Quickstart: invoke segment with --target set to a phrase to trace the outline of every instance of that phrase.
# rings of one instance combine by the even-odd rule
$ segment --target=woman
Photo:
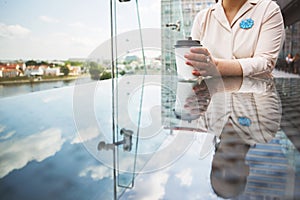
[[[298,53],[297,52],[293,58],[294,69],[294,73],[296,74],[299,74],[300,76],[300,54]]]
[[[275,66],[278,56],[284,40],[284,25],[282,15],[279,6],[271,0],[222,0],[210,8],[199,12],[196,17],[192,29],[192,39],[201,41],[203,47],[191,48],[190,52],[185,55],[186,63],[195,68],[194,75],[209,76],[248,76],[267,71],[271,72]]]
[[[293,61],[293,57],[292,54],[289,53],[286,57],[285,61],[286,59],[286,72],[293,73],[294,73]]]

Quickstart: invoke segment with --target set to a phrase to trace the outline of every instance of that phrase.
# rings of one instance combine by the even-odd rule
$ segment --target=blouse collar
[[[232,21],[231,24],[229,24],[224,12],[224,10],[222,6],[222,1],[224,0],[222,0],[215,4],[211,7],[212,11],[217,11],[213,13],[217,19],[224,27],[230,31],[232,26],[233,26],[235,22],[249,10],[254,6],[261,0],[247,0],[244,4],[240,9]]]
[[[244,4],[248,4],[246,3],[250,4],[255,5],[260,1],[262,0],[246,0],[248,1]],[[222,1],[224,0],[219,0],[221,1],[217,1],[219,2],[215,4],[212,6],[212,9],[216,9],[216,7],[221,6],[222,6]]]

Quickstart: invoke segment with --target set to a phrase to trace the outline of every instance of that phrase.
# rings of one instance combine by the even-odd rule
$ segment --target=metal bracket
[[[171,27],[171,30],[175,30],[179,32],[180,32],[181,28],[181,21],[179,20],[177,20],[176,23],[168,23],[167,22],[166,27]]]
[[[112,143],[106,144],[106,142],[104,141],[100,141],[97,148],[98,148],[99,151],[104,150],[113,150],[116,146],[123,145],[123,150],[126,151],[130,152],[132,148],[132,138],[133,132],[132,130],[128,130],[124,128],[123,127],[120,131],[120,134],[123,135],[123,140],[115,142],[116,143]]]

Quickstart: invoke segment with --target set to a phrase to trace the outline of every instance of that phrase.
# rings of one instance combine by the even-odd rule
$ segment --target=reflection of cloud
[[[97,128],[95,127],[90,127],[84,130],[79,130],[76,137],[71,141],[71,145],[72,144],[82,143],[90,140],[97,137],[99,134],[99,132]]]
[[[0,178],[4,177],[14,169],[20,169],[24,167],[29,162],[35,160],[40,162],[49,157],[54,155],[58,151],[60,150],[62,145],[64,141],[61,136],[61,131],[57,129],[49,129],[39,133],[33,134],[27,137],[23,138],[19,137],[19,138],[15,137],[10,140],[0,142]]]
[[[81,177],[85,177],[89,176],[94,180],[101,180],[106,177],[108,177],[112,178],[111,173],[111,169],[105,166],[99,165],[101,166],[92,166],[88,167],[82,171],[80,172],[79,176]]]
[[[49,23],[58,23],[59,21],[59,20],[52,17],[46,16],[40,16],[39,19],[44,22]]]
[[[7,25],[3,23],[0,23],[0,38],[12,38],[10,39],[18,38],[22,38],[26,36],[30,33],[30,30],[17,24],[15,25]]]
[[[16,132],[17,131],[13,131],[7,132],[5,131],[6,127],[4,125],[0,125],[0,142],[2,140],[6,140],[13,136]]]
[[[182,186],[190,186],[192,183],[193,178],[192,175],[192,169],[190,168],[186,168],[188,169],[185,169],[176,175],[176,177],[180,179],[181,183],[179,184]]]
[[[142,93],[142,88],[143,90],[143,95],[144,100],[142,108],[142,113],[140,122],[141,127],[144,128],[149,126],[153,123],[156,123],[152,121],[160,122],[161,121],[160,116],[161,118],[160,112],[156,112],[159,114],[158,115],[155,119],[152,118],[151,113],[151,109],[156,108],[161,102],[161,85],[150,84],[141,88],[141,87],[134,91],[133,91],[128,100],[128,110],[129,116],[132,122],[137,124],[139,116],[137,113],[139,113],[139,111],[140,107],[136,105],[140,105],[140,96]]]
[[[5,132],[6,127],[2,125],[0,125],[0,140],[5,140],[11,137],[15,134],[16,131]]]
[[[4,125],[0,125],[0,133],[1,133],[5,130],[5,126]]]
[[[2,135],[2,133],[0,136],[0,140],[4,140],[8,139],[13,136],[16,132],[17,131],[11,131],[7,133],[6,133]],[[0,132],[1,133],[1,130]]]
[[[141,182],[144,184],[136,184],[135,187],[135,192],[137,193],[131,194],[126,198],[131,199],[151,200],[156,199],[164,199],[165,191],[165,186],[169,178],[169,175],[165,172],[159,172],[152,175],[145,180],[141,180]]]
[[[58,101],[59,99],[59,97],[57,96],[47,96],[45,97],[41,100],[45,103],[53,102],[54,101]]]

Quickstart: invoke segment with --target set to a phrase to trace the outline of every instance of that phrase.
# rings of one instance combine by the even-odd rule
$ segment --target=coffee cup
[[[186,60],[184,57],[185,54],[190,52],[190,48],[193,47],[198,47],[202,46],[198,40],[192,40],[192,38],[190,37],[186,40],[179,40],[176,42],[175,49],[176,63],[178,80],[181,81],[193,81],[197,80],[197,76],[192,75],[193,67],[190,66],[186,64]]]

